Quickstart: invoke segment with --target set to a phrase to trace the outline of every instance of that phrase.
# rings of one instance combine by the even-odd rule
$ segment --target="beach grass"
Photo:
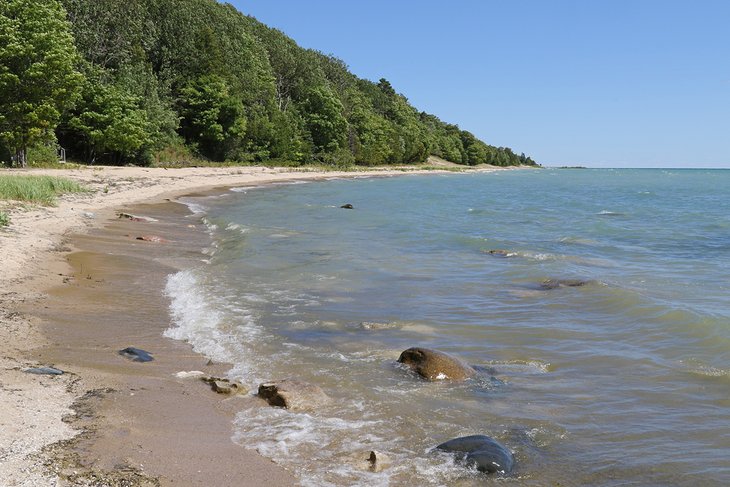
[[[10,222],[10,220],[8,214],[2,211],[0,211],[0,227],[8,226]]]
[[[10,175],[0,175],[0,200],[10,200],[41,204],[44,205],[54,205],[57,196],[62,194],[86,192],[88,190],[78,183],[66,178],[50,176]],[[7,222],[7,214],[5,219]]]

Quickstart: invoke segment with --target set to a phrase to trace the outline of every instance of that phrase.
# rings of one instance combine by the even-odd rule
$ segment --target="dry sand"
[[[90,193],[63,196],[56,207],[10,208],[11,226],[0,230],[0,352],[0,486],[84,485],[262,485],[295,485],[293,475],[230,442],[230,419],[236,406],[219,400],[195,383],[169,379],[173,370],[205,365],[203,358],[191,353],[184,345],[164,343],[159,330],[140,342],[164,349],[175,363],[161,361],[138,375],[125,364],[107,371],[77,350],[72,354],[73,343],[93,342],[103,336],[116,338],[111,327],[80,326],[80,336],[68,337],[64,329],[46,326],[52,316],[92,315],[83,305],[89,294],[66,295],[48,290],[92,269],[101,276],[127,269],[132,263],[123,260],[108,268],[91,254],[78,253],[67,263],[69,236],[94,232],[116,217],[116,211],[142,201],[156,203],[186,193],[220,187],[267,183],[286,180],[401,175],[405,172],[390,169],[360,172],[306,172],[256,167],[171,169],[119,167],[97,167],[80,169],[11,171],[17,173],[58,175],[79,181],[91,189]],[[59,364],[71,372],[60,376],[33,375],[23,372],[25,368]],[[151,391],[143,402],[134,398],[136,390]],[[125,394],[112,394],[103,386],[110,383]],[[88,278],[87,293],[101,280]],[[91,249],[103,245],[102,240],[86,242]],[[62,308],[73,302],[79,304],[64,314]],[[199,446],[210,453],[201,456]],[[175,399],[187,395],[185,402]],[[162,418],[160,411],[170,412]],[[158,303],[154,309],[165,309]]]

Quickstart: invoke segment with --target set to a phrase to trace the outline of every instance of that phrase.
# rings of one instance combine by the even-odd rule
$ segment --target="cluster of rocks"
[[[466,466],[485,473],[509,473],[514,465],[514,458],[510,450],[493,438],[483,435],[474,435],[452,439],[437,446],[434,450],[455,454],[457,460]],[[419,377],[428,381],[439,381],[444,380],[460,382],[476,377],[478,373],[476,369],[459,358],[441,351],[418,347],[412,347],[402,352],[397,361],[411,370]],[[257,395],[271,406],[280,407],[293,411],[312,411],[331,403],[332,399],[317,385],[294,379],[283,379],[259,384]],[[175,374],[179,379],[198,378],[209,385],[216,393],[230,396],[249,394],[249,389],[239,382],[224,378],[209,376],[201,371],[183,371]],[[360,467],[374,472],[378,472],[388,467],[392,461],[385,455],[371,450],[367,456],[357,456],[353,459]],[[155,359],[150,352],[132,346],[119,350],[119,354],[135,362],[150,362]],[[51,367],[28,368],[27,373],[54,375],[60,374],[64,372]]]

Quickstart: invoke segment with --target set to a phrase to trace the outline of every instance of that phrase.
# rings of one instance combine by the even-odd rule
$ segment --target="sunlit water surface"
[[[486,482],[537,485],[724,485],[730,483],[730,170],[527,170],[480,174],[436,175],[330,181],[235,189],[223,196],[185,200],[209,226],[215,244],[207,250],[208,262],[170,277],[167,289],[175,325],[167,334],[190,341],[201,353],[235,364],[231,374],[253,388],[269,379],[293,377],[320,385],[335,401],[309,414],[267,407],[244,408],[237,417],[235,439],[293,470],[305,485],[482,485]],[[517,467],[512,474],[490,478],[468,471],[430,449],[442,441],[468,434],[490,434],[514,451]],[[423,381],[395,363],[401,351],[412,346],[431,347],[458,355],[483,371],[479,378],[459,384]],[[393,466],[377,474],[362,469],[356,461],[374,449],[390,457]],[[542,290],[539,285],[545,279],[589,280],[585,286]],[[491,249],[507,249],[508,257],[489,255]],[[348,202],[354,210],[338,208]]]

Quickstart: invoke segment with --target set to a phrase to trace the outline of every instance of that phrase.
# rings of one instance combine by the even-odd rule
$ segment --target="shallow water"
[[[294,377],[321,385],[336,401],[312,414],[296,413],[274,408],[249,408],[238,413],[235,440],[294,470],[305,485],[484,485],[485,477],[453,464],[451,457],[430,452],[434,445],[457,436],[488,433],[515,452],[516,471],[488,480],[530,485],[724,485],[730,482],[730,195],[730,170],[538,170],[332,181],[236,189],[218,197],[186,199],[208,225],[214,241],[205,264],[170,276],[167,287],[175,325],[166,334],[190,341],[199,352],[234,364],[232,375],[253,387],[269,379]],[[482,370],[480,377],[462,384],[423,382],[395,363],[401,350],[420,345],[456,354]],[[356,463],[372,449],[385,453],[394,463],[382,473],[363,471]],[[580,279],[587,285],[546,290],[540,285],[545,279]],[[507,256],[489,255],[492,249],[507,249]],[[355,205],[353,210],[339,209],[345,202]]]

